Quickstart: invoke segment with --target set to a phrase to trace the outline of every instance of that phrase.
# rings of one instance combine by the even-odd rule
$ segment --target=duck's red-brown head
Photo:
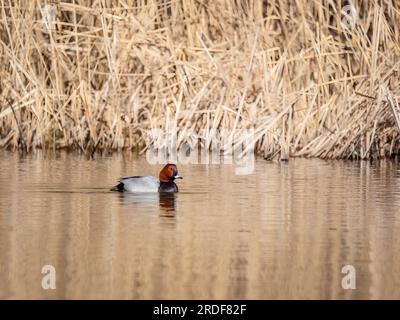
[[[178,173],[177,166],[174,164],[168,164],[164,166],[164,168],[160,171],[159,178],[160,182],[171,182],[175,180],[176,179],[182,179],[182,177],[178,175]]]

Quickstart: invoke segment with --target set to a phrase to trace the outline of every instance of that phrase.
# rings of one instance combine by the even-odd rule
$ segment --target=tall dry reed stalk
[[[392,156],[399,153],[400,105],[400,2],[395,0],[351,1],[360,18],[352,28],[344,28],[341,8],[348,3],[337,0],[309,1],[273,0],[269,1],[247,0],[75,0],[67,2],[56,1],[0,0],[0,147],[17,149],[22,134],[28,150],[35,148],[73,148],[88,152],[129,148],[143,150],[152,143],[149,128],[166,128],[171,120],[176,127],[179,143],[185,143],[190,129],[200,134],[202,129],[253,128],[257,152],[267,158],[295,156],[330,158],[367,158]],[[56,9],[55,30],[48,30],[42,21],[46,2]],[[16,117],[8,103],[8,99],[12,100]],[[17,123],[19,118],[21,133]]]

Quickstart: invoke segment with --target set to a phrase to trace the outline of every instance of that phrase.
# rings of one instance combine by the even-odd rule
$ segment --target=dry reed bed
[[[192,130],[201,137],[204,129],[254,129],[254,139],[257,152],[267,158],[294,156],[330,158],[369,158],[393,156],[399,153],[400,102],[400,4],[397,0],[377,1],[352,1],[360,17],[354,28],[346,29],[341,24],[343,2],[335,0],[313,1],[299,0],[265,1],[149,0],[76,0],[69,2],[53,2],[57,13],[55,30],[49,31],[44,27],[40,10],[45,1],[0,0],[1,19],[0,30],[0,147],[17,149],[23,137],[27,151],[36,148],[72,148],[88,152],[129,148],[143,150],[153,142],[148,129],[174,127],[180,143],[190,142],[193,137],[186,134]],[[240,143],[240,135],[234,142]]]

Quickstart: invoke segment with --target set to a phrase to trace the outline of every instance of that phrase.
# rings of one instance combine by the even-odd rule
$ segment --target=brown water
[[[39,153],[20,160],[16,154],[1,152],[0,158],[0,298],[79,299],[107,298],[136,299],[295,299],[321,299],[400,298],[400,166],[392,162],[367,163],[295,159],[286,164],[257,160],[253,175],[239,176],[234,174],[234,167],[229,165],[179,165],[180,173],[185,179],[178,182],[181,192],[172,198],[161,198],[157,195],[125,195],[108,191],[120,176],[136,174],[157,174],[160,166],[149,166],[145,159],[125,156],[99,157],[94,160],[67,154],[44,156]],[[56,290],[42,290],[42,265],[52,264],[56,270]],[[344,290],[341,285],[343,275],[340,270],[347,263],[356,268],[356,290]]]

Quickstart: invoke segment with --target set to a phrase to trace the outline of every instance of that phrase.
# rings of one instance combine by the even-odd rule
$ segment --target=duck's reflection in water
[[[175,217],[176,199],[176,193],[120,193],[120,199],[121,203],[134,205],[142,208],[154,208],[159,205],[160,211],[160,217]]]
[[[120,202],[124,204],[130,204],[137,205],[144,208],[149,207],[154,207],[158,202],[158,193],[133,193],[121,192],[119,198],[120,198]]]
[[[160,216],[165,217],[175,217],[176,199],[176,194],[174,193],[159,193],[159,205],[161,210],[160,212]]]

